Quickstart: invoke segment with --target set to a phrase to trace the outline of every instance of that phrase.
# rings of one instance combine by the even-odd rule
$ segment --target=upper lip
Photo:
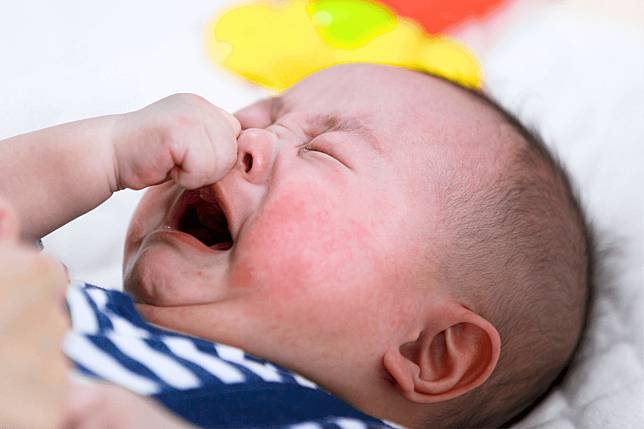
[[[218,205],[226,219],[233,242],[238,238],[234,226],[234,221],[231,213],[230,206],[224,197],[219,184],[214,184],[194,190],[185,190],[180,193],[176,199],[169,212],[167,221],[167,225],[173,229],[178,229],[180,222],[188,207],[199,199]]]

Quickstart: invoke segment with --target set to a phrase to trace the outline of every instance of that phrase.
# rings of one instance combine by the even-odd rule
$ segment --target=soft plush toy
[[[505,2],[505,0],[451,0],[447,1],[443,0],[378,0],[382,3],[387,5],[399,15],[413,19],[422,25],[426,31],[432,34],[438,34],[457,26],[467,20],[479,18],[484,16],[490,13]]]
[[[481,0],[443,2],[427,1],[436,11],[435,17],[418,5],[426,2],[386,0],[382,3],[366,0],[291,0],[257,2],[231,9],[209,23],[207,33],[207,48],[211,58],[228,69],[254,82],[278,90],[284,89],[308,75],[332,65],[353,62],[364,62],[396,65],[425,71],[442,76],[468,87],[478,88],[481,84],[481,70],[474,56],[463,46],[443,36],[429,34],[425,29],[441,30],[469,16],[463,9],[463,3],[473,3],[477,8],[470,10],[475,16],[487,11],[486,7],[501,1]],[[422,9],[420,25],[416,20],[399,16],[394,11],[409,16]],[[387,7],[383,3],[389,4],[394,10]]]

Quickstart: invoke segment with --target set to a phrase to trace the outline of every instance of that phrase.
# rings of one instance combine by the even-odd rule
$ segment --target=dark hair
[[[512,147],[502,170],[490,185],[480,186],[478,190],[448,189],[444,212],[448,214],[444,220],[446,229],[453,234],[442,259],[440,269],[448,285],[476,302],[482,316],[490,320],[500,333],[502,343],[500,360],[490,379],[480,387],[453,401],[445,421],[455,426],[479,427],[496,426],[516,421],[537,403],[563,376],[580,342],[582,332],[586,326],[593,289],[595,249],[592,231],[564,167],[548,149],[537,133],[530,131],[496,102],[481,92],[464,89],[474,100],[498,113],[499,126],[508,129]],[[460,405],[473,402],[482,404],[474,409]]]

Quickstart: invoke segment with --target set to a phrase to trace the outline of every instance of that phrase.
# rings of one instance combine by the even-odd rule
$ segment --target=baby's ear
[[[383,359],[384,366],[403,396],[415,403],[433,403],[455,398],[479,386],[487,380],[496,366],[500,352],[500,337],[494,326],[481,316],[460,305],[455,304],[441,310],[441,315],[437,314],[415,340],[402,344],[387,351]]]

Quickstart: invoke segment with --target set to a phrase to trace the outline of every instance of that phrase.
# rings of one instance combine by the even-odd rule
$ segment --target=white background
[[[570,169],[599,235],[603,266],[588,336],[569,377],[519,427],[639,428],[644,421],[642,297],[644,270],[644,14],[642,2],[625,0],[611,2],[596,0],[526,0],[512,2],[511,7],[484,22],[465,25],[456,35],[470,45],[484,64],[488,90],[529,124],[537,128]],[[268,93],[220,70],[207,60],[203,47],[204,28],[208,20],[228,1],[202,0],[70,1],[23,0],[15,3],[3,0],[0,9],[0,138],[75,119],[136,109],[174,92],[196,92],[231,112]],[[123,190],[98,209],[45,238],[45,250],[65,262],[73,276],[106,287],[119,288],[122,243],[127,222],[141,193]]]

